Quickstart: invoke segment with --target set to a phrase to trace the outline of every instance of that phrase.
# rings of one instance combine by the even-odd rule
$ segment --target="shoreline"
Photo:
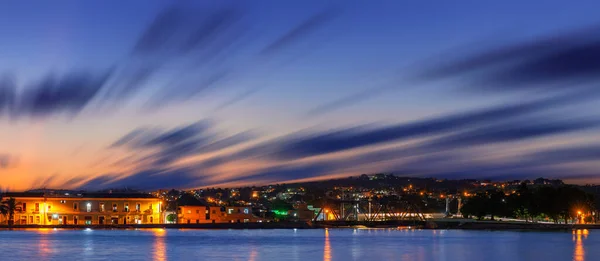
[[[71,229],[75,230],[94,229],[120,230],[141,229],[249,229],[316,229],[371,228],[392,229],[390,228],[405,229],[433,229],[456,230],[493,230],[516,231],[568,231],[582,229],[600,229],[600,224],[558,224],[536,223],[509,222],[495,221],[447,220],[438,220],[420,221],[403,220],[399,221],[363,222],[339,221],[317,222],[273,222],[251,223],[216,223],[194,224],[131,224],[125,225],[121,224],[115,225],[15,225],[11,226],[5,225],[0,225],[0,230],[44,229]]]

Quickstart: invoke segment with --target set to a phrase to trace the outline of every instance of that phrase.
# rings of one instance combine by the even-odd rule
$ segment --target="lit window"
[[[92,207],[91,203],[87,203],[86,208],[87,212],[91,212],[91,205]],[[86,223],[87,225],[87,220]],[[91,220],[90,223],[91,225]]]
[[[100,211],[103,212],[105,211],[105,204],[103,203],[99,203]]]
[[[246,207],[244,210],[244,214],[249,214],[249,211]]]
[[[112,206],[112,210],[113,212],[117,212],[118,211],[117,208],[117,204],[113,204]]]
[[[60,203],[65,204],[66,202],[66,200],[61,200]]]
[[[125,203],[124,208],[125,212],[129,212],[129,207],[128,203]]]
[[[233,213],[233,209],[228,209],[228,214],[232,214]]]
[[[191,210],[188,210],[187,213],[190,214],[191,214]]]

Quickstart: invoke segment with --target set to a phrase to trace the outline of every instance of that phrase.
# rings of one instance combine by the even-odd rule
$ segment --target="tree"
[[[487,211],[490,215],[491,216],[491,220],[494,220],[494,216],[507,216],[505,197],[505,193],[499,190],[493,190],[488,192],[489,197],[486,205],[487,209]]]
[[[462,206],[461,211],[464,217],[469,218],[470,216],[474,216],[481,220],[488,214],[488,209],[487,205],[489,200],[488,196],[484,193],[479,193],[474,196],[468,199],[468,201]]]
[[[291,210],[293,209],[293,205],[283,200],[276,199],[271,202],[271,209],[277,210],[280,211],[286,211]]]
[[[535,208],[535,212],[539,214],[544,214],[554,221],[556,223],[558,223],[560,215],[559,198],[560,196],[557,188],[550,186],[542,186],[535,191],[534,196]]]
[[[14,215],[16,208],[16,201],[15,199],[11,197],[11,198],[2,201],[0,207],[0,213],[6,217],[7,215],[8,217],[8,225],[10,226],[14,224]]]
[[[512,194],[506,198],[507,204],[507,215],[517,218],[523,218],[527,222],[534,213],[533,206],[533,192],[530,190],[525,182],[522,182],[516,192]]]
[[[544,214],[552,219],[555,223],[559,223],[562,218],[566,224],[571,219],[578,216],[578,212],[586,213],[586,212],[594,210],[594,197],[577,187],[573,186],[562,185],[557,187],[551,186],[543,186],[537,189],[534,193],[534,201],[533,212],[537,214]]]
[[[578,217],[579,213],[584,213],[590,210],[590,200],[593,200],[593,197],[582,190],[574,186],[561,186],[558,190],[559,197],[559,201],[560,214],[564,219],[566,224],[569,219],[572,219]]]
[[[169,214],[168,216],[167,214],[166,220],[169,222],[175,223],[177,220],[177,214]]]

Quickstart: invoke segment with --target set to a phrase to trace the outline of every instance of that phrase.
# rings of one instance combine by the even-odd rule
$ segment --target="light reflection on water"
[[[575,246],[574,247],[573,260],[576,261],[585,261],[585,251],[583,241],[585,239],[587,239],[589,232],[587,229],[578,229],[574,231],[573,232],[573,241]]]
[[[154,261],[165,261],[167,260],[166,253],[165,238],[166,234],[166,230],[164,229],[153,229],[154,237]]]
[[[53,232],[54,231],[47,228],[42,228],[37,231],[39,233],[40,237],[38,241],[38,244],[39,256],[42,260],[46,260],[49,256],[51,251],[50,242],[47,235]]]
[[[329,236],[329,230],[327,229],[325,229],[325,239],[324,243],[323,260],[326,261],[331,261],[331,248]]]
[[[305,230],[301,229],[259,230],[168,230],[162,229],[140,230],[62,230],[39,229],[31,230],[0,231],[0,246],[11,251],[4,251],[0,260],[4,261],[19,260],[153,260],[161,261],[172,260],[318,260],[330,261],[347,260],[396,260],[419,261],[437,260],[444,261],[475,260],[501,261],[512,260],[536,260],[561,261],[565,260],[584,261],[600,260],[600,237],[596,237],[597,231],[576,230],[571,233],[559,232],[509,232],[442,230],[348,229]]]

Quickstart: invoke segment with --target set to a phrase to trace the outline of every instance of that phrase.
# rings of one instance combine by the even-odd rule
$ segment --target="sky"
[[[257,185],[326,179],[381,172],[404,176],[506,180],[548,177],[579,184],[600,183],[600,107],[600,22],[595,11],[600,7],[599,1],[580,1],[575,5],[559,1],[442,1],[279,1],[162,1],[154,0],[56,1],[4,0],[0,14],[0,188],[12,191],[46,187],[93,190],[124,187],[143,190]]]

